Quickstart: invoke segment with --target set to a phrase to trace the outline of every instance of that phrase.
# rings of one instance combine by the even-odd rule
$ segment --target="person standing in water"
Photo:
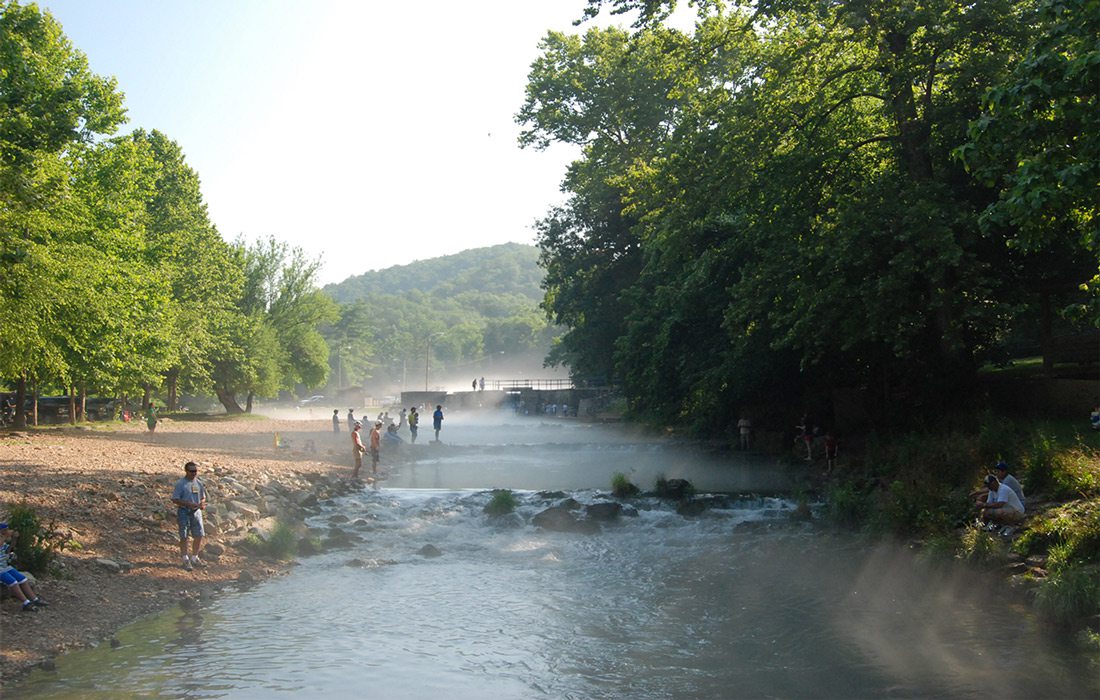
[[[360,433],[361,423],[356,420],[352,432],[352,438],[354,462],[354,468],[352,476],[353,481],[359,479],[359,472],[362,466],[362,456],[366,449],[361,439]]]
[[[441,405],[437,405],[433,415],[433,426],[435,434],[435,441],[439,442],[439,435],[444,417]]]
[[[383,421],[376,421],[369,435],[370,441],[370,446],[371,462],[372,466],[371,471],[372,475],[377,475],[377,471],[380,458],[381,436],[381,429],[383,425]]]
[[[415,406],[410,409],[408,415],[408,423],[411,435],[410,444],[415,444],[417,438],[418,430],[419,415]]]
[[[338,435],[340,432],[340,423],[339,410],[334,408],[332,417],[333,433]]]

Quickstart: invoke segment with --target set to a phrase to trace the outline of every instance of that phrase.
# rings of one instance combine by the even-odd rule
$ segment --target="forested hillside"
[[[331,347],[331,390],[365,386],[390,393],[405,383],[410,363],[423,369],[428,352],[438,375],[464,368],[483,373],[485,365],[504,362],[513,367],[538,368],[549,351],[556,332],[539,308],[541,271],[537,264],[538,250],[531,246],[509,243],[374,271],[323,288],[339,304],[340,319],[330,327],[321,328]]]
[[[542,298],[541,283],[543,272],[537,265],[538,249],[533,246],[511,243],[464,251],[459,253],[369,272],[323,288],[339,304],[361,300],[377,294],[395,295],[417,290],[430,295],[444,298],[462,294],[482,294],[506,296],[518,295],[537,302]]]

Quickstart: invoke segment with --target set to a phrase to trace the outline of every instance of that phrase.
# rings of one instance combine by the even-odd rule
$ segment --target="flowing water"
[[[242,698],[307,697],[476,699],[493,698],[609,698],[1096,697],[1100,690],[1094,667],[1041,627],[1026,609],[997,593],[996,581],[959,569],[926,567],[895,545],[874,546],[790,524],[791,501],[772,494],[786,485],[783,470],[746,460],[715,461],[661,441],[562,421],[504,418],[481,420],[449,415],[441,446],[428,444],[428,429],[380,488],[345,497],[310,523],[324,526],[336,515],[349,519],[340,526],[363,537],[354,547],[304,559],[292,574],[218,599],[195,612],[175,611],[141,621],[117,634],[122,646],[74,652],[58,660],[56,672],[37,672],[9,692],[12,698]],[[615,471],[648,489],[657,476],[689,478],[701,491],[732,492],[701,517],[683,518],[669,504],[642,497],[633,504],[637,511],[591,535],[548,532],[530,526],[531,516],[566,496],[539,490],[563,490],[582,503],[599,502]],[[517,489],[518,515],[493,520],[482,513],[494,487]],[[428,543],[443,553],[436,558],[418,553]]]

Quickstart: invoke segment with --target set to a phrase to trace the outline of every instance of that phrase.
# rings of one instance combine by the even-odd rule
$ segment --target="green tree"
[[[123,101],[113,79],[98,77],[89,70],[85,56],[73,47],[50,14],[33,5],[25,5],[9,0],[0,5],[0,338],[0,375],[16,380],[18,388],[16,424],[24,425],[23,403],[27,377],[57,375],[66,370],[64,354],[53,341],[62,330],[54,311],[53,297],[60,291],[53,282],[63,270],[63,262],[55,256],[54,233],[65,225],[56,218],[71,184],[65,152],[76,145],[90,142],[96,135],[112,133],[124,119]]]

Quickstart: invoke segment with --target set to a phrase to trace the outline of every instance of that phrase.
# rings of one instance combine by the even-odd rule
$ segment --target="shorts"
[[[19,585],[27,581],[27,578],[19,571],[13,568],[8,569],[0,574],[0,581],[2,581],[4,585],[9,586]]]
[[[192,510],[188,508],[179,508],[177,514],[180,540],[186,540],[189,533],[192,538],[204,537],[204,531],[201,510]]]
[[[373,448],[373,446],[370,450],[371,456],[372,466],[377,466],[379,462],[380,457],[380,453],[378,448]]]

